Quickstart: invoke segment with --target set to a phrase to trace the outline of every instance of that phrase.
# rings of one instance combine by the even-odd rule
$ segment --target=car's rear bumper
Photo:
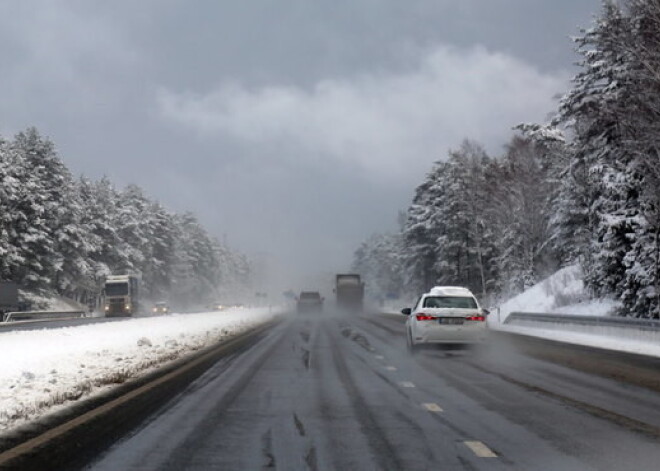
[[[300,312],[318,312],[322,311],[322,304],[306,304],[300,305],[300,303],[297,307],[297,311]]]
[[[488,331],[485,325],[441,326],[434,325],[417,329],[413,336],[413,342],[416,344],[446,344],[469,343],[480,343],[486,340]]]

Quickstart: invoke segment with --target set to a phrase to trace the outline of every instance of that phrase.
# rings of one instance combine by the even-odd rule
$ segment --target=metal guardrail
[[[86,316],[86,311],[25,311],[23,312],[10,312],[5,314],[3,321],[7,323],[21,321],[52,320],[78,318],[82,318]]]
[[[506,324],[514,324],[520,322],[529,321],[541,323],[556,323],[569,325],[592,326],[605,327],[628,328],[637,330],[654,331],[660,331],[660,320],[633,318],[574,315],[566,315],[542,313],[516,312],[512,312],[507,317],[503,323]]]

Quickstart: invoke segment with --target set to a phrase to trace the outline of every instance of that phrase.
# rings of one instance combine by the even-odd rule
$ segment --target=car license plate
[[[459,325],[463,324],[464,320],[465,319],[459,318],[445,317],[447,318],[440,318],[439,321],[440,324],[453,325]]]

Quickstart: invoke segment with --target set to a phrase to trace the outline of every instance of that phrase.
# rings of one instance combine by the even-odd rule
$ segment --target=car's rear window
[[[473,297],[443,296],[429,296],[424,299],[424,307],[429,308],[448,308],[471,309],[476,309],[477,305]]]
[[[316,292],[304,292],[300,294],[300,299],[310,299],[308,300],[320,299],[320,294]]]

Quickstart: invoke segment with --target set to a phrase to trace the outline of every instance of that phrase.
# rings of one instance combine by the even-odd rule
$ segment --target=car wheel
[[[416,354],[419,350],[419,346],[413,343],[412,338],[411,332],[409,330],[406,335],[407,344],[407,348],[408,352],[412,354]]]

